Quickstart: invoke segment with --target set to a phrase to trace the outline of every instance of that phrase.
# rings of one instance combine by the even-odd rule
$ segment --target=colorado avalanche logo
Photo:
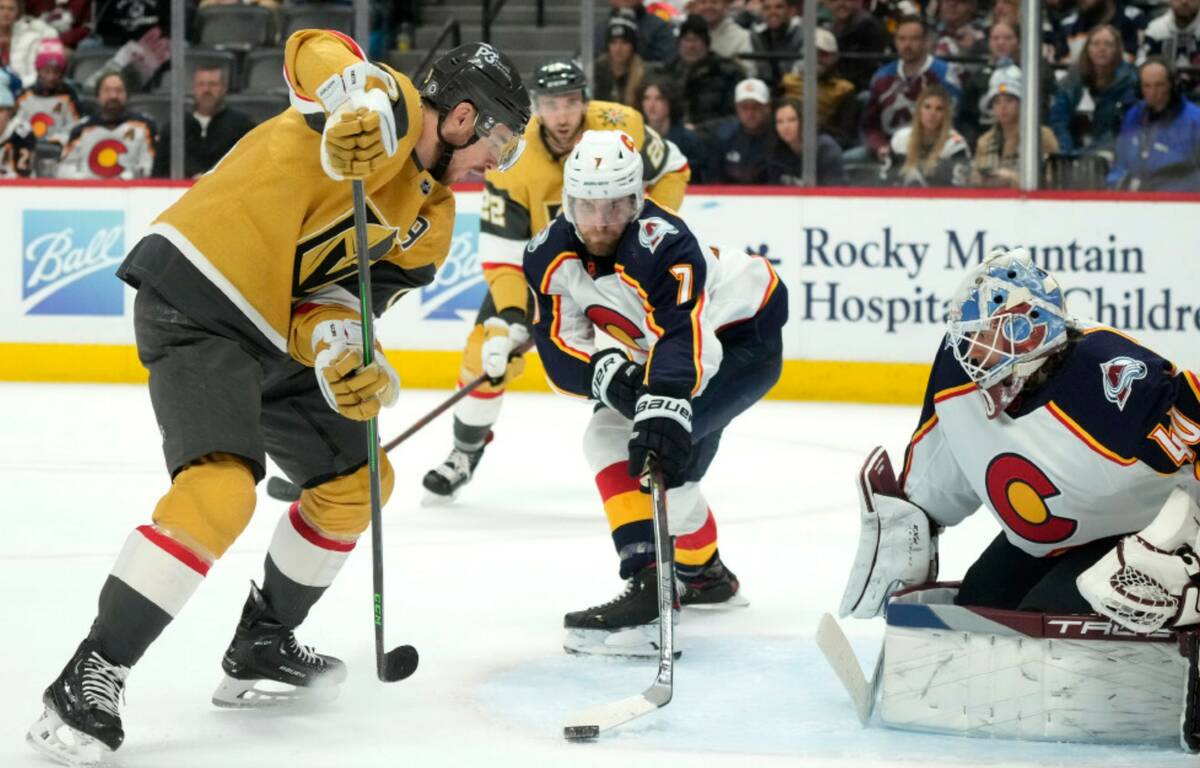
[[[120,160],[128,150],[125,144],[115,139],[108,138],[99,142],[91,149],[88,159],[89,168],[96,177],[107,179],[114,178],[120,175],[125,169]]]
[[[548,224],[530,240],[525,250],[529,253],[535,252],[541,245],[545,243],[548,238],[550,229],[550,225]]]
[[[647,249],[653,254],[657,248],[669,235],[678,233],[678,229],[660,217],[652,217],[639,221],[639,229],[638,236],[640,245]]]
[[[1108,401],[1117,405],[1118,409],[1123,411],[1132,391],[1133,382],[1145,378],[1147,374],[1147,368],[1144,362],[1127,356],[1120,356],[1100,365],[1101,369],[1105,396]]]

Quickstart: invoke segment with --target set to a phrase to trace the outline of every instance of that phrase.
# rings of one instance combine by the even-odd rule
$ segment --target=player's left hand
[[[494,386],[499,386],[521,375],[526,365],[522,355],[513,355],[514,351],[529,339],[529,333],[525,325],[519,322],[509,322],[498,316],[484,320],[484,339],[481,349],[481,358],[483,370]]]
[[[646,471],[648,458],[653,453],[668,488],[677,487],[684,484],[691,454],[691,403],[689,399],[646,393],[639,397],[634,414],[634,430],[628,445],[630,476],[639,477]]]
[[[377,416],[382,407],[393,406],[398,397],[400,383],[398,375],[379,349],[370,364],[363,367],[362,327],[360,322],[349,320],[331,320],[319,324],[313,333],[313,348],[316,353],[314,368],[320,391],[331,408],[349,419],[365,421]]]

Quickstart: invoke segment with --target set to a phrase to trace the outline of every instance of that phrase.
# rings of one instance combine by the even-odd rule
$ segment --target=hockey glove
[[[522,355],[513,356],[514,350],[530,339],[527,327],[522,322],[511,322],[497,315],[484,321],[484,339],[481,350],[482,368],[493,386],[499,386],[521,375],[526,365]]]
[[[359,62],[349,66],[340,74],[333,75],[318,89],[316,95],[327,113],[321,141],[320,156],[323,169],[333,180],[362,179],[374,173],[385,160],[396,154],[397,138],[392,101],[399,93],[394,81],[386,72],[366,62]],[[366,88],[368,75],[384,80],[387,90]]]
[[[668,488],[677,487],[684,483],[691,454],[691,402],[687,399],[647,393],[640,396],[636,403],[634,415],[634,429],[628,445],[630,476],[641,477],[648,469],[647,463],[653,454]]]
[[[643,389],[644,366],[633,363],[619,349],[612,348],[598,351],[591,359],[591,397],[632,421],[637,400]]]
[[[314,330],[312,339],[315,356],[314,369],[320,390],[326,401],[332,409],[353,420],[365,421],[377,416],[382,407],[393,405],[397,400],[399,388],[399,377],[379,350],[370,365],[363,366],[362,326],[358,320],[330,320],[319,324]]]

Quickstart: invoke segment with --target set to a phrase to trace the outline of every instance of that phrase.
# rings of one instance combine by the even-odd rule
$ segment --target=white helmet
[[[615,199],[631,195],[634,199],[633,219],[639,214],[643,204],[644,194],[642,158],[630,136],[620,130],[603,131],[589,130],[584,132],[578,143],[565,161],[563,181],[563,211],[568,221],[574,225],[575,221],[572,208],[572,199]]]

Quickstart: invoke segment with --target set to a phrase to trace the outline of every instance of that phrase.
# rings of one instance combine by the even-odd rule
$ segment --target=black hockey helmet
[[[586,75],[581,66],[572,59],[559,59],[541,65],[535,69],[530,90],[531,96],[550,95],[572,92],[577,90],[582,92],[586,100],[588,96],[588,85]]]
[[[530,118],[530,99],[516,67],[506,55],[486,43],[472,43],[459,46],[439,56],[420,79],[420,96],[435,107],[439,114],[439,138],[450,147],[441,134],[441,119],[463,101],[469,102],[477,109],[475,136],[465,145],[450,149],[460,149],[490,135],[497,123],[508,127],[516,138],[521,137]],[[500,164],[505,168],[517,159],[512,156]],[[444,153],[443,162],[448,163],[448,153]]]

